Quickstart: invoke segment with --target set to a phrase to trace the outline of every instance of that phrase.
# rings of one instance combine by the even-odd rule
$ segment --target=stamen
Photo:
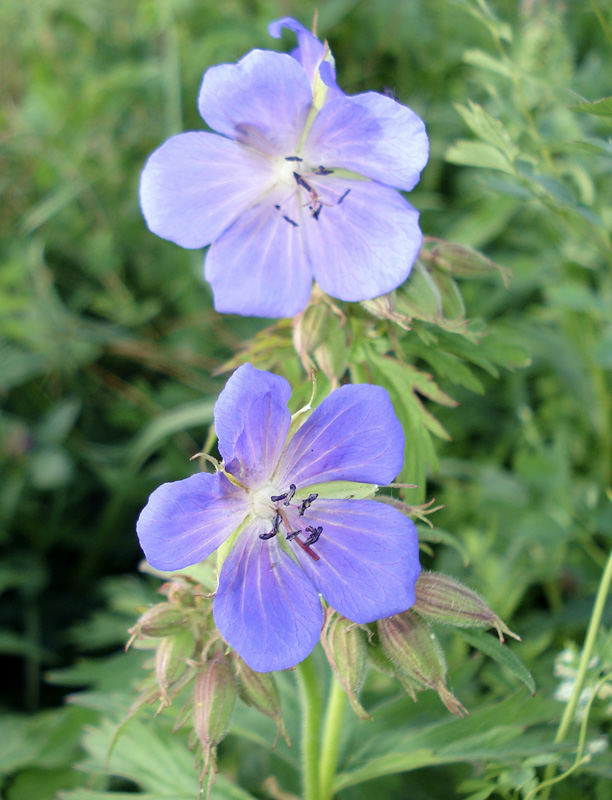
[[[281,206],[277,204],[274,205],[276,206],[274,206],[276,210],[280,210]]]
[[[285,157],[285,160],[290,161],[294,161],[299,162],[303,161],[303,159],[297,156],[288,156],[290,157]]]
[[[327,169],[320,165],[314,174],[323,176],[327,175],[335,173],[334,172],[334,170]]]
[[[296,485],[294,484],[290,484],[289,491],[285,496],[286,498],[284,504],[285,506],[289,506],[292,499],[296,492]]]
[[[322,526],[315,528],[308,526],[305,530],[310,533],[310,536],[305,540],[304,544],[308,546],[316,543],[320,537],[323,530]]]
[[[299,530],[293,531],[289,531],[286,536],[287,541],[292,541],[298,534],[302,532],[300,528]]]
[[[283,494],[275,496],[271,496],[270,500],[273,502],[280,502],[284,500],[288,497],[288,492]]]
[[[282,520],[282,516],[279,512],[274,517],[272,529],[270,532],[258,535],[261,540],[267,540],[272,538],[278,534],[279,528]]]
[[[300,174],[294,171],[293,176],[297,184],[301,186],[311,193],[313,192],[312,188],[304,179]]]
[[[337,202],[337,205],[341,204],[342,202],[350,192],[351,190],[349,187],[339,199]]]
[[[302,501],[301,505],[298,511],[298,516],[303,516],[305,512],[318,497],[318,493],[314,493],[309,495],[309,497]]]
[[[312,211],[312,215],[311,215],[314,219],[318,221],[319,216],[323,207],[321,203]]]
[[[283,215],[283,219],[287,221],[289,223],[294,227],[298,227],[300,225],[294,221],[287,216],[285,215]]]

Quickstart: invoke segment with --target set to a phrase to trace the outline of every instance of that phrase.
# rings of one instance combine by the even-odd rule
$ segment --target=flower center
[[[251,499],[253,513],[258,517],[266,520],[271,519],[277,514],[276,503],[271,499],[278,491],[276,487],[271,484],[268,484],[254,493]]]
[[[350,188],[345,190],[341,195],[336,190],[324,185],[321,179],[334,174],[334,170],[321,165],[317,167],[307,163],[299,156],[291,155],[277,161],[276,165],[277,183],[286,187],[294,187],[294,191],[280,204],[275,204],[275,209],[281,213],[285,221],[293,227],[299,227],[299,222],[285,213],[283,209],[287,203],[297,197],[299,206],[308,208],[311,218],[317,222],[323,208],[341,204],[350,192]],[[325,198],[321,195],[325,190]]]
[[[296,529],[295,523],[300,524],[294,517],[302,517],[318,497],[318,493],[312,493],[298,504],[291,503],[297,490],[296,484],[290,484],[288,491],[281,494],[270,494],[278,490],[271,483],[254,493],[252,497],[252,508],[255,515],[265,520],[272,520],[270,531],[259,534],[259,538],[265,541],[273,538],[281,533],[281,526],[285,529],[284,534],[287,541],[294,542],[315,561],[319,561],[319,556],[309,547],[318,541],[323,531],[322,526],[316,527],[309,525],[303,529],[306,535],[305,542],[298,537],[302,532],[302,528]]]
[[[303,160],[297,156],[290,157],[281,159],[277,162],[276,171],[278,182],[286,186],[295,187],[295,181],[294,176],[299,170]]]

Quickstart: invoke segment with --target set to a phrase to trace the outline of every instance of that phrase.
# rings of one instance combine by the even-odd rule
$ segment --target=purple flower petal
[[[332,500],[320,499],[308,510],[308,524],[314,527],[322,526],[323,530],[319,539],[311,548],[320,558],[316,562],[299,547],[295,549],[297,558],[309,578],[330,605],[345,617],[357,623],[368,623],[406,610],[415,603],[414,587],[420,570],[417,533],[414,525],[404,514],[388,505],[372,500]]]
[[[364,482],[382,485],[390,483],[402,469],[405,441],[402,427],[395,414],[387,391],[381,387],[369,385],[346,385],[339,388],[329,395],[298,430],[287,445],[276,473],[278,486],[284,486],[293,483],[300,489],[319,482],[342,481]]]
[[[326,102],[335,97],[343,97],[344,93],[337,87],[335,69],[330,60],[323,61],[327,47],[299,22],[289,17],[285,17],[270,24],[268,30],[271,36],[279,39],[283,28],[288,28],[296,33],[298,41],[298,47],[291,52],[291,56],[297,60],[305,70],[311,85],[313,88],[318,71],[321,81],[331,90],[327,93]]]
[[[411,190],[419,180],[421,171],[427,162],[429,148],[424,123],[412,110],[381,94],[370,92],[351,97],[335,98],[326,103],[312,123],[304,149],[305,157],[313,163],[324,164],[328,167],[342,167],[359,173],[369,178],[406,191]]]
[[[315,279],[325,293],[345,301],[360,301],[377,297],[394,289],[406,279],[421,248],[422,234],[418,225],[418,213],[397,191],[370,181],[346,181],[328,178],[329,189],[336,189],[334,203],[322,208],[317,220],[312,220],[305,230]],[[343,195],[348,188],[351,192]]]
[[[318,593],[292,558],[282,551],[276,539],[262,541],[258,537],[261,527],[261,522],[245,527],[223,565],[213,609],[215,622],[224,639],[231,645],[253,670],[264,672],[289,668],[306,658],[318,641],[323,621],[323,615]]]
[[[215,551],[243,521],[248,511],[248,502],[245,494],[230,483],[221,473],[213,474],[200,473],[183,480],[164,484],[156,489],[150,497],[137,522],[137,531],[141,546],[149,563],[157,570],[175,570],[198,563]]]
[[[277,464],[290,426],[290,414],[286,404],[292,392],[290,386],[284,378],[257,369],[246,363],[235,371],[218,397],[214,410],[215,428],[219,441],[219,452],[224,460],[226,469],[247,487],[254,488],[266,483]]]
[[[231,223],[261,197],[276,181],[274,166],[270,160],[234,142],[217,135],[203,132],[192,132],[177,135],[168,140],[149,157],[141,177],[140,194],[142,210],[149,228],[152,232],[185,248],[200,248],[216,240]]]
[[[288,55],[268,51],[254,50],[236,64],[227,64],[209,68],[205,74],[199,96],[199,108],[201,116],[212,129],[262,153],[284,157],[294,154],[303,130],[312,99],[312,91],[305,71],[295,59]]]
[[[312,85],[314,79],[315,73],[319,65],[325,54],[325,46],[308,30],[298,21],[289,17],[285,17],[269,24],[268,29],[269,34],[274,38],[280,38],[283,28],[290,29],[296,33],[298,41],[298,46],[291,54],[305,70]]]
[[[297,204],[295,195],[289,202],[284,202],[290,189],[280,187],[269,195],[266,199],[243,214],[229,230],[211,246],[205,261],[205,277],[212,284],[215,309],[220,312],[262,317],[292,317],[305,307],[310,296],[312,285],[312,272],[303,240],[303,209]]]

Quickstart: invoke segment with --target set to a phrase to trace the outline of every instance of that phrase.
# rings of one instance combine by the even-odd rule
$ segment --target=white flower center
[[[270,498],[279,494],[279,490],[270,483],[254,492],[251,499],[252,512],[258,517],[264,519],[273,519],[277,512],[276,504]]]
[[[277,183],[293,188],[297,187],[294,175],[295,172],[301,172],[300,167],[300,163],[295,161],[291,161],[284,158],[277,161],[275,166],[276,170]]]

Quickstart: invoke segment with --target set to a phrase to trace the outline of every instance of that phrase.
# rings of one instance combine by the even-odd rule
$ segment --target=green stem
[[[585,681],[588,666],[592,656],[605,605],[612,581],[612,551],[608,559],[597,593],[573,689],[572,693],[561,720],[555,738],[555,743],[561,743],[565,738],[575,714],[576,709]],[[545,771],[544,780],[549,781],[555,774],[555,765],[549,765]],[[549,796],[551,786],[547,785],[542,794],[544,800]]]
[[[328,701],[324,725],[319,772],[320,792],[320,800],[330,800],[333,796],[333,783],[336,772],[340,743],[340,734],[343,721],[347,698],[346,694],[338,681],[333,678]]]
[[[301,747],[303,794],[303,800],[320,800],[318,764],[319,760],[319,734],[321,722],[321,700],[315,665],[311,655],[298,665],[297,670],[300,692],[300,699],[302,711],[302,734]]]
[[[168,135],[174,134],[182,130],[182,97],[180,55],[180,46],[178,32],[172,0],[158,0],[158,12],[163,38],[163,71],[165,127]]]

